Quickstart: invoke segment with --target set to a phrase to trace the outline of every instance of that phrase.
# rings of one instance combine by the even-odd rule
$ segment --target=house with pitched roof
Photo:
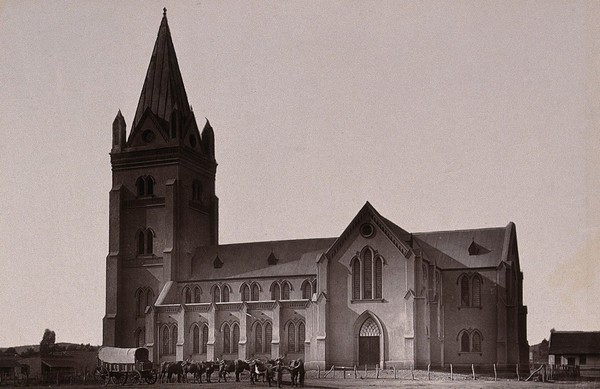
[[[584,377],[600,377],[600,331],[589,332],[581,331],[558,331],[552,330],[550,334],[548,356],[548,363],[559,370],[570,369],[576,370],[579,376]]]
[[[526,307],[523,303],[523,283],[515,225],[455,231],[409,232],[382,215],[367,201],[339,236],[309,239],[220,244],[218,237],[218,200],[215,190],[216,171],[215,132],[208,120],[200,128],[189,103],[175,53],[165,10],[130,131],[120,110],[113,123],[111,158],[112,186],[110,193],[109,247],[106,268],[106,314],[103,321],[103,345],[121,347],[147,346],[154,361],[268,358],[304,359],[307,367],[370,365],[393,366],[495,365],[513,369],[516,364],[527,370]]]

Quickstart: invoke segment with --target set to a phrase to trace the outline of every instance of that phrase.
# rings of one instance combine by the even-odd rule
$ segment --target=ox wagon
[[[95,378],[106,385],[111,382],[120,385],[124,385],[129,378],[133,384],[140,384],[143,380],[149,384],[154,384],[157,379],[157,372],[153,364],[149,359],[149,351],[145,348],[129,348],[101,347],[98,352],[98,364],[94,372]]]

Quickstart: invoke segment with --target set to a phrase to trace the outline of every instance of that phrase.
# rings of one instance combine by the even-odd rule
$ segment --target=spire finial
[[[166,17],[167,9],[165,6],[163,9],[163,16]]]

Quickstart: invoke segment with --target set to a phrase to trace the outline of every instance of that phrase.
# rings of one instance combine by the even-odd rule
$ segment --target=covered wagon
[[[157,372],[153,364],[149,359],[149,350],[145,348],[129,348],[103,347],[98,350],[98,364],[95,370],[94,374],[97,380],[102,382],[106,385],[111,382],[115,384],[124,385],[129,379],[132,384],[139,384],[143,381],[149,384],[154,384],[157,379]]]

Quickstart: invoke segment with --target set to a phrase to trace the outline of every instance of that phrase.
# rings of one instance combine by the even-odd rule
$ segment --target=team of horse
[[[267,381],[270,388],[274,380],[278,387],[281,387],[284,373],[290,373],[291,386],[304,386],[305,369],[303,359],[297,359],[290,362],[289,365],[284,364],[283,359],[278,357],[278,359],[265,361],[257,359],[247,360],[228,360],[206,361],[199,362],[190,360],[171,362],[163,362],[160,366],[158,378],[160,383],[170,382],[175,375],[177,378],[177,382],[187,382],[190,374],[194,383],[202,383],[203,375],[206,383],[211,383],[212,375],[217,370],[217,382],[227,382],[228,374],[234,373],[236,382],[240,382],[240,375],[245,371],[249,372],[251,385],[254,385],[262,377],[263,382]]]

